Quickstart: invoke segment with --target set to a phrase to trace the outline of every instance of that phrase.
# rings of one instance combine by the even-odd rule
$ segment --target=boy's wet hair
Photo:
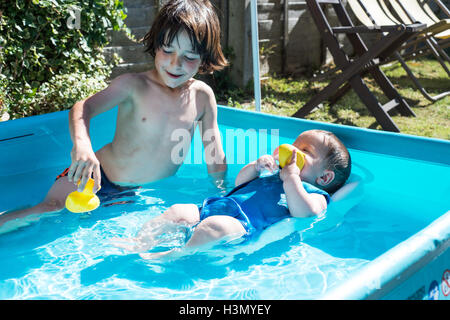
[[[220,43],[220,23],[212,5],[208,0],[170,0],[160,10],[153,23],[149,32],[144,36],[143,41],[146,51],[154,58],[157,50],[164,45],[170,45],[179,32],[186,31],[189,36],[194,49],[201,57],[202,61],[199,69],[199,73],[211,73],[214,71],[222,69],[229,64],[223,54]]]
[[[333,193],[343,186],[349,177],[351,172],[351,158],[350,154],[345,146],[339,138],[338,138],[331,132],[323,130],[310,130],[311,133],[324,135],[325,144],[328,149],[327,153],[324,160],[326,169],[331,170],[336,174],[334,180],[325,186],[319,186],[323,189],[329,193]]]

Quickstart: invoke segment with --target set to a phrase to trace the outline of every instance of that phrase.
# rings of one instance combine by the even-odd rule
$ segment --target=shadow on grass
[[[439,94],[445,91],[448,91],[450,87],[450,78],[445,79],[439,78],[434,78],[418,77],[416,76],[419,82],[422,86],[429,94],[434,95]],[[412,80],[407,76],[398,76],[396,77],[390,77],[394,83],[403,89],[413,88],[416,92],[417,90]]]
[[[321,91],[329,82],[310,82],[304,83],[307,79],[293,79],[290,81],[286,82],[285,87],[291,87],[291,90],[281,89],[277,89],[271,86],[264,86],[262,90],[262,97],[269,97],[276,100],[289,102],[292,101],[302,102],[302,106],[308,102],[313,97]],[[330,114],[339,119],[338,112],[340,110],[352,110],[362,116],[373,116],[364,104],[351,88],[347,93],[334,103],[329,109]],[[364,80],[369,89],[381,104],[387,103],[390,99],[386,97],[373,79],[369,78],[365,78]],[[403,96],[406,102],[412,107],[424,107],[419,105],[421,100]],[[343,124],[356,125],[353,123],[349,123],[347,119]],[[395,115],[398,114],[394,109],[390,114]],[[324,104],[329,104],[325,100]],[[301,82],[301,88],[298,82]],[[300,87],[297,90],[295,87]]]
[[[279,113],[286,116],[291,116],[328,85],[334,79],[330,78],[318,80],[308,75],[291,76],[271,74],[266,82],[262,82],[261,93],[263,104],[277,108]],[[352,88],[332,105],[329,101],[323,101],[323,109],[313,112],[306,117],[307,119],[323,121],[346,125],[377,129],[382,129],[372,114]],[[421,117],[420,121],[428,121],[433,122],[437,116],[435,106],[440,112],[445,115],[446,102],[448,97],[433,104],[423,96],[400,65],[381,68],[400,95],[415,113]],[[410,66],[415,75],[426,90],[432,96],[442,93],[450,88],[450,78],[446,75],[436,61],[420,61]],[[363,78],[365,83],[371,92],[382,105],[390,101],[372,77],[368,75]],[[402,117],[395,109],[389,112],[390,116],[397,118],[397,126],[415,126],[414,117]],[[237,101],[246,101],[251,102],[253,98],[253,87],[247,87],[244,94]],[[420,128],[417,134],[421,133]]]

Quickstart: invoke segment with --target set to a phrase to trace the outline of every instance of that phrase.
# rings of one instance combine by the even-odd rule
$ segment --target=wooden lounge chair
[[[379,0],[383,5],[388,6],[403,23],[409,23],[412,21],[418,21],[427,24],[427,29],[424,30],[424,34],[427,40],[425,43],[432,53],[440,63],[450,77],[450,71],[445,62],[450,63],[450,58],[444,50],[446,48],[450,46],[450,10],[439,0],[433,0],[441,9],[448,18],[446,19],[439,19],[430,8],[428,4],[429,1],[424,1],[410,0],[406,1],[400,0],[391,0],[393,1]]]
[[[450,46],[450,10],[439,0],[433,0],[447,17],[447,19],[439,19],[430,8],[428,4],[429,1],[407,0],[393,0],[387,1],[385,0],[379,1],[388,6],[399,19],[403,23],[419,22],[427,24],[427,28],[425,31],[428,35],[432,44],[449,63],[450,59],[443,49],[446,47]]]
[[[447,54],[442,50],[450,46],[450,39],[441,31],[445,31],[448,23],[444,21],[436,24],[427,20],[427,22],[419,21],[418,22],[427,24],[427,28],[416,37],[403,44],[399,52],[402,52],[402,56],[404,60],[415,59],[422,56],[432,54],[438,57],[438,61],[442,58],[434,51],[438,50],[441,55],[450,62]],[[373,12],[373,17],[367,18],[358,5],[354,4],[358,1],[350,0],[350,6],[357,16],[358,20],[364,20],[363,24],[371,25],[374,19],[379,24],[387,25],[403,23],[404,24],[409,24],[415,22],[414,19],[401,19],[395,11],[394,8],[399,8],[398,2],[387,0],[377,0],[361,1],[367,7],[369,12]],[[430,39],[431,42],[436,43],[436,46],[423,40]],[[440,2],[440,0],[433,0],[439,3],[445,8]],[[439,35],[439,38],[435,38],[434,35]],[[444,65],[444,70],[448,70]],[[394,3],[395,7],[391,5]],[[405,17],[406,13],[402,16]]]
[[[413,58],[417,58],[431,53],[436,56],[439,62],[441,62],[441,57],[450,63],[450,59],[444,49],[450,46],[450,19],[445,19],[439,20],[430,8],[426,2],[432,0],[424,1],[423,11],[417,0],[409,0],[406,2],[401,2],[397,0],[377,0],[390,19],[396,23],[403,23],[407,24],[416,21],[427,24],[427,28],[414,40],[405,45],[406,52],[402,53],[402,57],[406,60]],[[444,6],[440,0],[433,0],[449,18],[450,18],[450,11]],[[443,68],[449,73],[447,67],[443,64]],[[411,10],[411,5],[415,5],[414,10]],[[415,16],[410,15],[410,11],[415,13]],[[429,41],[422,41],[425,39],[429,39]],[[409,11],[405,11],[408,6]],[[428,16],[427,12],[431,13]]]
[[[341,72],[332,80],[330,84],[310,100],[292,116],[297,117],[304,117],[325,100],[335,101],[345,94],[349,89],[353,89],[384,130],[398,132],[400,131],[388,113],[393,110],[398,110],[402,116],[416,116],[407,103],[400,95],[383,72],[379,68],[378,63],[392,55],[404,42],[424,29],[426,25],[417,23],[409,25],[381,26],[354,26],[344,6],[340,0],[306,0],[309,10],[326,46],[330,51],[336,65]],[[365,84],[363,78],[366,74],[370,74],[383,92],[390,100],[383,106]],[[356,55],[355,59],[351,60],[339,43],[337,38],[338,34],[345,34],[348,38]],[[382,34],[381,40],[375,43],[372,47],[368,48],[361,38],[359,34],[373,32]],[[332,5],[341,26],[334,27],[330,26],[323,5]]]
[[[384,61],[385,64],[394,60],[398,60],[414,84],[425,98],[433,102],[441,99],[450,94],[450,91],[443,92],[432,97],[421,84],[420,82],[406,63],[406,60],[412,57],[417,57],[417,51],[416,47],[421,44],[426,46],[428,50],[420,49],[423,51],[433,54],[450,77],[450,72],[446,65],[444,60],[446,56],[445,52],[439,47],[433,37],[442,33],[443,28],[428,27],[400,47],[394,53],[391,58]],[[349,5],[357,19],[363,24],[370,27],[381,25],[395,25],[402,24],[389,12],[386,1],[381,0],[348,0]],[[405,54],[400,54],[400,50],[405,50]],[[396,1],[402,0],[392,0],[391,5]],[[413,50],[411,52],[411,46],[414,46]]]

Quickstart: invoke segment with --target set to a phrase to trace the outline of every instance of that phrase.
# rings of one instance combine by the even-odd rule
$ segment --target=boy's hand
[[[93,174],[94,184],[93,190],[95,194],[99,189],[101,181],[101,177],[100,164],[93,150],[89,147],[75,147],[72,149],[71,156],[72,162],[67,175],[68,180],[76,184],[80,181],[78,188],[79,192],[83,191],[88,180]]]
[[[296,163],[297,159],[297,153],[293,151],[292,156],[290,162],[283,167],[280,172],[280,178],[283,182],[284,181],[289,178],[288,177],[292,176],[296,176],[300,177],[300,170]]]
[[[278,169],[278,165],[276,163],[274,158],[270,155],[262,155],[257,161],[255,165],[255,167],[256,171],[260,173],[264,171],[266,169],[272,172],[272,173],[276,171]]]

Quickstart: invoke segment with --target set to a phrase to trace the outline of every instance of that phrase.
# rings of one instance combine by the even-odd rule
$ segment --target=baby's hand
[[[300,176],[300,170],[296,163],[297,161],[297,153],[293,151],[292,156],[290,162],[283,167],[280,172],[280,178],[283,182],[284,181],[290,176]]]
[[[274,151],[272,155],[274,159],[279,161],[279,145]]]
[[[266,169],[272,172],[272,173],[276,171],[278,169],[278,165],[276,163],[275,159],[270,155],[262,155],[257,161],[255,165],[255,169],[260,173],[264,171]]]

